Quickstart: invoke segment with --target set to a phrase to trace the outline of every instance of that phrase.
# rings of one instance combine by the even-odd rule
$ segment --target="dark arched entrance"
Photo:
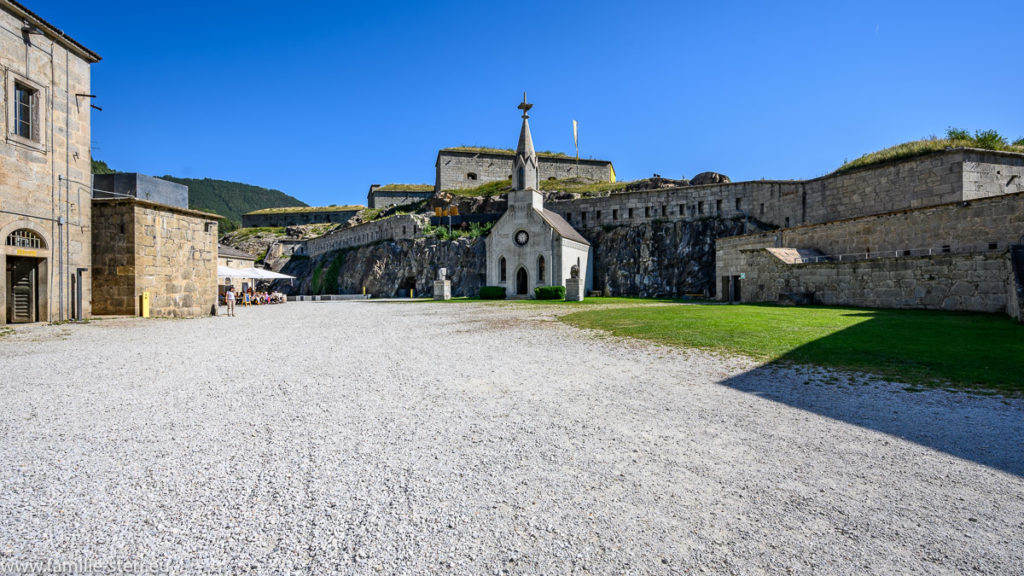
[[[528,278],[526,269],[524,267],[520,267],[517,272],[516,277],[516,295],[527,295],[528,285]]]

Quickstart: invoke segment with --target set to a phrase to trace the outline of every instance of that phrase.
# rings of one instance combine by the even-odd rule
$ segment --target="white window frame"
[[[5,134],[7,142],[27,147],[43,153],[47,153],[47,122],[46,113],[49,100],[47,89],[43,86],[9,69],[5,73],[5,95],[7,104],[6,111],[7,124]],[[15,123],[17,102],[15,98],[16,84],[20,84],[35,91],[32,124],[32,138],[26,138],[16,133],[17,127]]]

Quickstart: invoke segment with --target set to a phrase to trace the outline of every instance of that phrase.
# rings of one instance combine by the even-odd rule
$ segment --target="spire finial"
[[[525,90],[523,96],[523,102],[516,108],[523,110],[523,118],[525,119],[529,118],[528,112],[532,107],[534,105],[527,103],[527,96]]]

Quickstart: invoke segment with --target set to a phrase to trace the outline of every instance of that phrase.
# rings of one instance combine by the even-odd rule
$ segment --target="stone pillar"
[[[565,301],[583,301],[584,297],[585,283],[584,279],[580,278],[570,278],[565,280],[565,289],[566,287]]]
[[[433,291],[433,296],[434,300],[451,300],[451,281],[447,279],[447,269],[445,268],[438,269],[437,278],[434,282]]]

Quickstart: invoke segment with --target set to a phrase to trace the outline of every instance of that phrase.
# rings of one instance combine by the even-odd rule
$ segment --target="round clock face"
[[[521,230],[515,233],[514,239],[517,245],[524,246],[529,241],[529,234],[525,230]]]

